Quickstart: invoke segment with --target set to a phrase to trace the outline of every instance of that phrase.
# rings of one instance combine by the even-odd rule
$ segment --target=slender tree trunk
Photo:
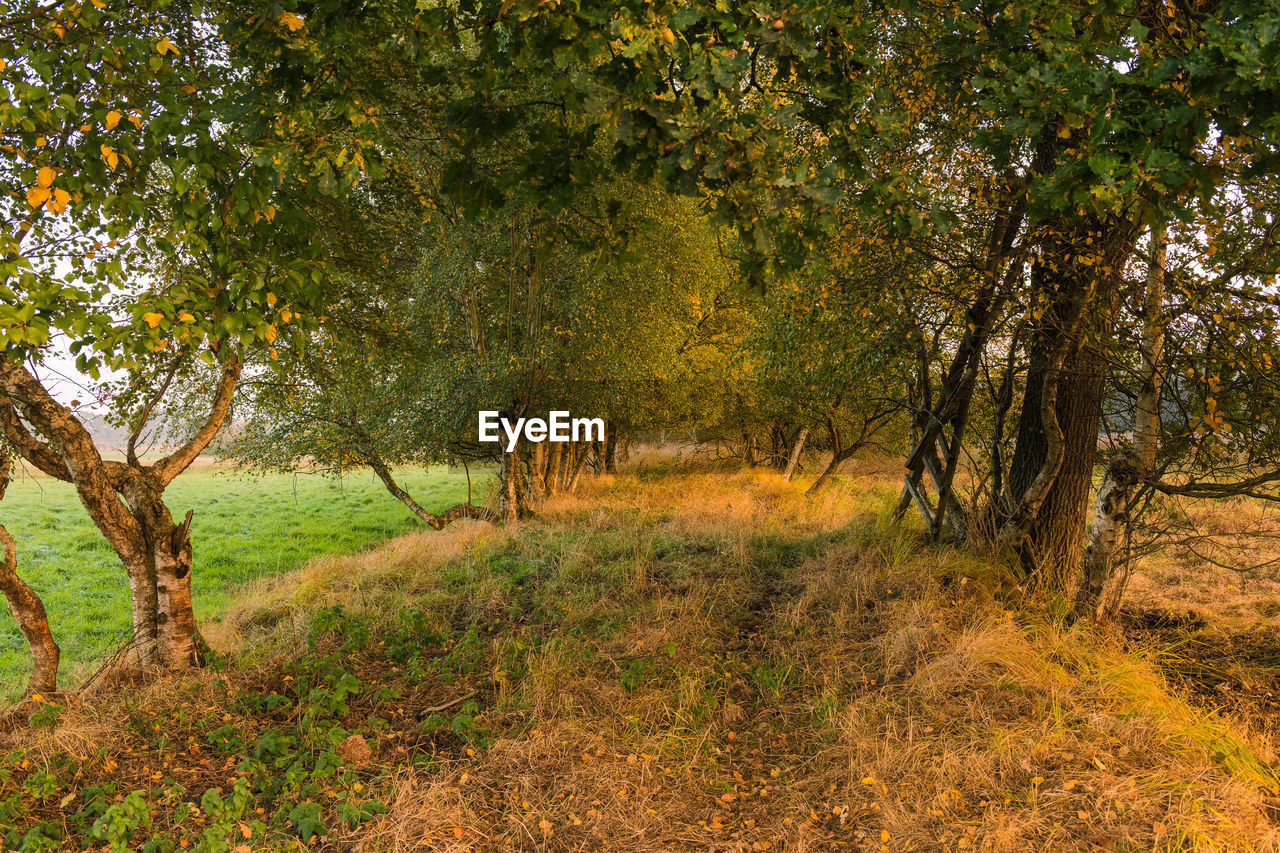
[[[532,478],[532,488],[533,498],[537,500],[551,493],[548,481],[549,473],[551,467],[545,442],[534,443],[531,460]]]
[[[17,551],[15,541],[4,526],[0,524],[0,591],[4,594],[10,611],[29,645],[33,660],[33,669],[25,691],[26,695],[56,693],[60,650],[52,636],[45,608],[39,596],[17,574]],[[0,446],[0,500],[2,500],[10,479],[12,463],[7,448]]]
[[[561,488],[562,474],[562,468],[564,464],[564,443],[555,443],[550,452],[547,470],[546,493],[550,496],[556,495]]]
[[[1109,462],[1099,487],[1089,542],[1082,561],[1081,582],[1076,599],[1076,613],[1083,617],[1098,620],[1112,619],[1117,615],[1129,574],[1129,560],[1117,547],[1127,534],[1135,489],[1153,473],[1160,432],[1160,371],[1164,342],[1164,272],[1167,254],[1167,230],[1157,225],[1151,233],[1151,255],[1143,300],[1143,324],[1140,346],[1141,365],[1132,447],[1117,451]]]
[[[500,513],[506,526],[510,529],[514,530],[518,524],[519,514],[519,504],[517,474],[518,460],[513,452],[504,451],[500,455]]]
[[[616,457],[618,444],[617,427],[612,421],[606,424],[606,436],[604,452],[604,464],[605,472],[609,474],[616,474],[617,466],[617,461]]]
[[[436,530],[441,530],[456,520],[467,518],[497,523],[499,519],[491,510],[473,505],[468,502],[458,504],[439,514],[432,514],[424,508],[407,492],[398,484],[389,468],[381,457],[375,453],[368,451],[362,453],[366,462],[383,483],[388,492],[408,508],[413,514]]]
[[[575,455],[575,459],[573,467],[566,489],[571,494],[575,492],[579,482],[584,467],[584,463],[591,449],[590,443],[584,445],[575,445],[577,449]]]
[[[800,430],[792,449],[785,468],[783,479],[789,482],[792,478],[798,465],[798,461],[805,445],[809,432],[809,426],[804,426]]]

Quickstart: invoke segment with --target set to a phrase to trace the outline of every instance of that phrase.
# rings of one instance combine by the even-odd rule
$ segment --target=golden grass
[[[1170,690],[1152,662],[1124,651],[1121,637],[1061,626],[1021,596],[1005,569],[976,554],[920,545],[914,533],[885,522],[896,488],[891,466],[868,465],[816,499],[766,471],[673,470],[648,457],[636,470],[586,483],[580,494],[552,500],[516,537],[475,523],[409,536],[366,554],[325,560],[249,587],[218,628],[217,645],[243,654],[281,654],[298,642],[316,609],[334,605],[378,619],[410,606],[442,629],[473,625],[485,630],[481,717],[495,734],[487,748],[438,754],[430,766],[410,764],[387,743],[374,743],[373,782],[389,812],[342,837],[342,845],[363,851],[663,850],[1278,850],[1276,756],[1266,739],[1196,708]],[[513,584],[512,565],[533,579]]]
[[[590,624],[604,613],[620,619],[616,632],[584,642],[558,632],[531,657],[523,677],[496,696],[492,716],[511,731],[482,753],[432,772],[398,769],[390,785],[390,812],[355,841],[361,850],[584,849],[983,849],[1276,849],[1274,753],[1172,694],[1153,665],[1124,653],[1115,638],[1057,626],[1035,609],[1009,609],[1009,582],[1000,567],[959,551],[918,547],[911,533],[885,526],[884,511],[896,491],[893,480],[873,467],[812,501],[768,472],[671,472],[642,465],[639,472],[600,479],[578,496],[557,498],[515,543],[490,530],[463,528],[401,540],[382,552],[319,563],[297,577],[263,583],[229,622],[245,625],[264,609],[334,604],[376,612],[390,600],[432,599],[431,578],[445,564],[466,566],[468,588],[433,602],[443,619],[484,618],[511,605],[485,573],[486,560],[503,547],[553,566],[543,593],[566,598],[552,625]],[[653,675],[628,691],[618,678],[637,659],[652,660]],[[575,586],[593,593],[578,601]]]

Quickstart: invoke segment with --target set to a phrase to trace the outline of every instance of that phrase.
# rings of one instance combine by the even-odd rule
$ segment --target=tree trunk
[[[134,596],[134,637],[142,664],[170,667],[199,666],[204,664],[203,642],[199,636],[191,598],[192,553],[190,527],[193,514],[189,511],[182,525],[176,524],[164,503],[162,486],[145,472],[131,471],[121,491],[141,533],[140,542],[118,530],[106,536],[125,564]]]
[[[1081,582],[1076,599],[1076,615],[1099,621],[1113,619],[1117,615],[1129,574],[1129,560],[1117,547],[1128,532],[1135,489],[1153,474],[1160,432],[1161,363],[1164,343],[1164,272],[1167,254],[1167,231],[1163,225],[1152,228],[1151,255],[1143,300],[1143,325],[1140,346],[1141,370],[1135,410],[1135,421],[1132,447],[1115,452],[1107,467],[1099,488],[1089,543],[1082,561]]]
[[[566,489],[571,494],[575,492],[579,482],[584,467],[584,463],[591,449],[591,444],[577,446],[574,463]]]
[[[228,416],[243,364],[236,358],[225,364],[205,421],[187,442],[154,464],[143,465],[132,451],[137,437],[170,383],[164,382],[151,402],[144,407],[129,443],[128,462],[104,461],[86,428],[70,410],[58,402],[25,367],[0,359],[0,431],[21,455],[46,474],[72,484],[89,515],[124,564],[130,582],[135,645],[141,665],[178,669],[205,662],[191,601],[191,569],[190,514],[183,525],[175,525],[162,497],[167,486],[206,450]],[[37,428],[44,440],[37,439],[27,428],[24,420]]]
[[[792,478],[797,467],[798,462],[809,433],[809,426],[804,426],[800,430],[792,449],[785,468],[783,479],[789,482]]]
[[[548,482],[549,472],[551,467],[545,442],[534,443],[531,460],[532,478],[532,491],[535,501],[551,493]]]
[[[562,477],[562,469],[564,465],[564,443],[555,443],[550,452],[546,480],[546,495],[553,496],[560,492]]]
[[[1004,543],[1015,545],[1027,566],[1033,566],[1041,583],[1063,592],[1071,587],[1073,569],[1078,565],[1097,445],[1105,362],[1082,341],[1060,340],[1049,335],[1033,350],[1009,480],[1015,503],[1020,504],[1024,517],[1015,517],[1006,522]],[[1065,357],[1057,360],[1050,353],[1053,346],[1067,346]],[[1019,526],[1017,537],[1005,534]]]
[[[0,590],[5,596],[10,611],[29,645],[33,660],[33,668],[24,695],[56,693],[60,650],[52,636],[45,608],[39,596],[17,575],[17,551],[15,541],[4,526],[0,524]],[[2,500],[10,479],[12,462],[5,447],[0,446],[0,500]]]
[[[617,459],[616,459],[618,440],[616,424],[609,422],[606,427],[606,436],[604,452],[604,464],[605,472],[609,474],[616,474],[617,466]]]
[[[1029,345],[1031,358],[1008,483],[1014,509],[1002,525],[997,540],[1000,545],[1015,547],[1034,581],[1060,593],[1072,590],[1079,567],[1097,446],[1104,385],[1117,300],[1115,270],[1122,269],[1132,251],[1135,229],[1127,223],[1100,223],[1094,226],[1044,238],[1046,244],[1054,246],[1059,269],[1040,263],[1032,271],[1034,289],[1051,301]],[[1078,262],[1085,253],[1091,257],[1089,265]],[[1100,241],[1092,233],[1105,234]]]
[[[518,460],[513,452],[503,451],[500,456],[500,513],[506,526],[510,529],[514,530],[518,524],[519,508],[517,473]]]

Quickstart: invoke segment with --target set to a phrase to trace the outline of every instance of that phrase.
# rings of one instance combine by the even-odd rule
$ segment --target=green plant
[[[109,806],[95,823],[90,833],[92,839],[103,843],[113,853],[121,853],[128,850],[134,835],[139,829],[149,829],[152,824],[151,809],[142,791],[132,791],[121,802]]]

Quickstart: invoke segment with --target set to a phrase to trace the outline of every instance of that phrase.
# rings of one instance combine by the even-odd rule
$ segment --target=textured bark
[[[1133,490],[1142,477],[1136,455],[1130,450],[1123,450],[1113,455],[1106,468],[1098,490],[1089,545],[1082,560],[1081,582],[1077,594],[1075,607],[1077,615],[1093,618],[1098,618],[1097,606],[1110,579],[1116,558],[1117,545],[1126,529]]]
[[[17,545],[5,527],[0,524],[0,591],[4,594],[10,611],[28,643],[33,659],[33,669],[25,691],[25,695],[56,693],[60,650],[52,636],[45,608],[41,599],[17,574]],[[9,483],[12,463],[7,449],[0,445],[0,499],[2,499]]]
[[[172,669],[203,664],[203,648],[191,602],[190,513],[182,525],[175,524],[163,500],[164,489],[208,447],[228,415],[242,364],[236,359],[223,370],[205,421],[187,442],[153,465],[142,465],[132,453],[128,463],[104,460],[77,416],[50,396],[41,383],[24,366],[0,359],[0,431],[22,456],[46,474],[71,483],[96,526],[124,564],[130,582],[135,648],[141,664]],[[139,434],[152,407],[148,405],[134,431]],[[42,438],[35,438],[22,421],[33,425]]]
[[[1078,573],[1096,453],[1104,384],[1117,298],[1115,270],[1122,269],[1133,247],[1135,229],[1124,223],[1096,226],[1096,231],[1108,234],[1105,243],[1087,243],[1088,251],[1101,253],[1101,259],[1090,265],[1071,264],[1060,272],[1038,265],[1032,274],[1036,290],[1053,298],[1029,345],[1031,355],[1016,443],[1008,480],[1012,510],[1000,527],[998,544],[1015,548],[1036,583],[1063,593],[1071,589]]]
[[[783,475],[783,479],[789,482],[792,478],[797,467],[798,462],[809,433],[809,427],[807,426],[801,428],[792,448]]]

